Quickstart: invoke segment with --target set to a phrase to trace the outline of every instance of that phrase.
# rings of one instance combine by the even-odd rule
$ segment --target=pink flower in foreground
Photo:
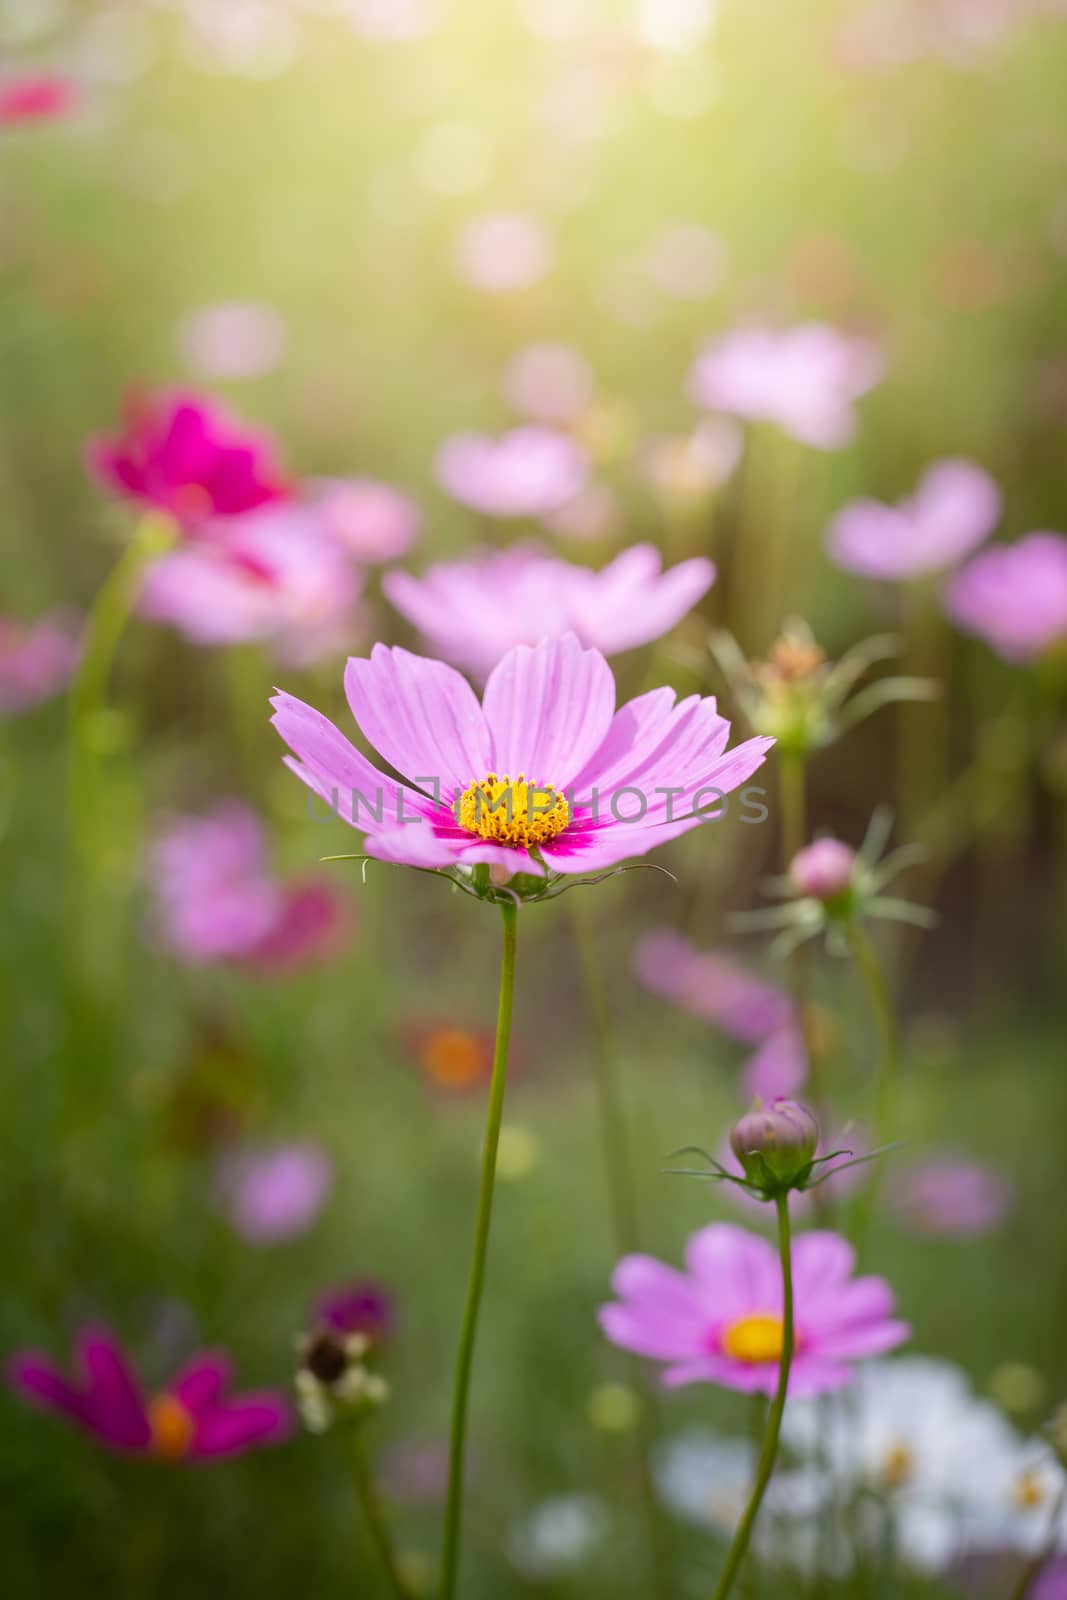
[[[484,677],[510,647],[573,631],[581,642],[610,656],[661,637],[704,596],[714,580],[716,570],[708,560],[694,557],[663,573],[661,553],[650,543],[629,548],[600,571],[566,562],[529,543],[502,551],[482,550],[463,560],[431,566],[420,579],[399,571],[386,574],[382,585],[386,597],[444,659]]]
[[[601,1328],[612,1343],[668,1365],[662,1379],[667,1388],[703,1381],[744,1392],[775,1393],[782,1346],[782,1280],[777,1253],[770,1243],[731,1224],[712,1224],[689,1238],[684,1273],[642,1254],[623,1257],[611,1281],[619,1299],[600,1309]],[[910,1327],[894,1317],[894,1298],[888,1284],[879,1277],[854,1278],[855,1252],[844,1239],[830,1232],[810,1232],[793,1243],[796,1345],[788,1393],[797,1397],[835,1390],[850,1381],[855,1361],[893,1349],[909,1337]]]
[[[58,74],[33,74],[0,82],[0,126],[31,122],[51,121],[65,117],[73,110],[77,100],[75,86],[70,79]]]
[[[237,423],[212,401],[196,394],[136,396],[127,404],[124,432],[115,438],[96,437],[89,440],[85,454],[90,471],[105,489],[167,513],[188,528],[212,517],[231,517],[286,497],[289,491],[275,463],[272,443],[266,435]]]
[[[262,1244],[293,1238],[305,1232],[316,1219],[333,1185],[334,1167],[327,1153],[316,1144],[298,1143],[233,1152],[224,1159],[220,1172],[220,1185],[229,1218],[237,1232],[249,1243]]]
[[[978,1161],[950,1154],[929,1159],[896,1176],[891,1187],[891,1206],[901,1225],[920,1235],[934,1237],[977,1237],[993,1230],[1010,1214],[1014,1201],[1013,1187],[1002,1171]]]
[[[35,1351],[20,1352],[10,1362],[8,1374],[11,1387],[30,1403],[61,1413],[112,1450],[170,1461],[218,1459],[284,1440],[292,1429],[292,1414],[287,1399],[277,1392],[226,1395],[231,1375],[230,1358],[221,1350],[199,1353],[159,1392],[146,1396],[117,1341],[105,1329],[83,1329],[75,1343],[75,1378],[71,1381],[48,1357]]]
[[[960,627],[983,638],[1003,658],[1014,663],[1027,663],[1067,637],[1067,538],[1056,532],[1031,533],[1013,545],[993,547],[981,553],[949,581],[944,596],[945,613]]]
[[[416,540],[422,520],[420,508],[410,497],[389,485],[369,478],[321,480],[313,486],[314,505],[325,527],[357,560],[370,564],[379,564],[394,560],[406,554]]]
[[[465,679],[449,665],[378,644],[369,659],[350,658],[344,678],[349,705],[363,735],[406,781],[391,779],[369,762],[329,720],[285,692],[274,698],[274,725],[292,753],[286,764],[344,820],[367,835],[365,848],[372,856],[425,869],[464,868],[482,863],[539,878],[546,873],[585,874],[640,856],[722,812],[726,796],[759,769],[773,740],[757,737],[727,751],[730,728],[711,700],[694,695],[676,704],[674,691],[664,687],[642,695],[616,711],[614,675],[602,655],[569,635],[508,651],[488,679],[481,705]]]
[[[828,553],[840,566],[864,576],[892,581],[908,579],[944,569],[966,556],[991,535],[1001,515],[1002,498],[996,483],[984,470],[965,460],[944,460],[930,467],[922,476],[914,496],[893,506],[874,500],[859,500],[845,507],[834,520],[828,533]]]
[[[75,614],[61,611],[48,614],[31,623],[0,616],[0,717],[20,713],[61,692],[69,682],[79,659],[81,619]]]
[[[354,611],[362,580],[343,548],[328,533],[322,517],[305,508],[282,504],[204,526],[201,537],[187,541],[152,564],[143,579],[137,610],[148,620],[175,627],[188,641],[200,646],[219,646],[258,640],[273,640],[282,656],[302,665],[350,645]]]
[[[779,331],[766,328],[737,329],[710,345],[699,356],[689,379],[689,392],[696,405],[715,411],[725,411],[751,420],[775,423],[800,442],[822,449],[836,449],[848,443],[855,431],[854,401],[875,386],[882,373],[882,358],[876,347],[866,339],[845,335],[829,325],[810,323]]]
[[[484,515],[506,518],[519,517],[538,518],[554,512],[580,492],[588,476],[588,461],[582,448],[567,436],[542,427],[528,426],[511,430],[496,439],[481,434],[460,434],[447,439],[437,452],[436,471],[441,485],[452,498]]]
[[[553,257],[552,244],[541,223],[534,217],[516,213],[480,217],[467,224],[456,245],[454,260],[458,275],[474,288],[493,294],[509,294],[526,289],[541,280],[551,268]]]

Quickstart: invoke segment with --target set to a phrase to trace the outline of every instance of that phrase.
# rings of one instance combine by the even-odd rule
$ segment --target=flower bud
[[[765,1106],[758,1104],[735,1124],[730,1136],[731,1147],[748,1180],[762,1189],[769,1195],[789,1188],[806,1175],[815,1156],[819,1135],[818,1125],[812,1112],[802,1103],[778,1097]]]
[[[825,903],[842,900],[852,888],[857,855],[851,847],[834,838],[824,836],[799,851],[790,863],[788,875],[794,892],[798,897],[813,898]]]

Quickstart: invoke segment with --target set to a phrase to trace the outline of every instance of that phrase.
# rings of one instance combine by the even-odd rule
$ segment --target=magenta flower
[[[79,659],[81,620],[75,613],[61,611],[48,614],[31,623],[0,615],[0,717],[19,714],[61,692],[69,682]]]
[[[1001,515],[1002,498],[996,483],[984,470],[965,460],[944,460],[930,467],[923,476],[913,497],[892,506],[869,498],[847,505],[836,517],[829,530],[828,547],[831,557],[841,566],[860,575],[892,581],[905,580],[947,568],[968,555],[991,535]]]
[[[350,644],[354,612],[362,581],[342,547],[329,535],[323,518],[302,507],[280,505],[203,526],[202,536],[188,540],[153,563],[145,574],[137,607],[145,619],[174,627],[194,645],[215,646],[262,640],[273,641],[281,658],[303,665]]]
[[[363,734],[405,781],[398,782],[377,769],[320,713],[284,692],[274,697],[274,725],[291,751],[288,766],[347,822],[367,835],[366,850],[375,857],[427,869],[463,869],[482,864],[537,878],[597,871],[641,855],[700,824],[708,813],[722,815],[728,794],[759,769],[773,740],[757,737],[727,751],[730,726],[717,712],[714,700],[692,696],[677,704],[669,687],[648,692],[615,711],[615,681],[603,656],[569,635],[510,650],[491,672],[481,704],[462,675],[443,663],[377,644],[369,659],[350,658],[344,680],[350,708]]]
[[[931,1237],[977,1237],[992,1231],[1009,1215],[1014,1203],[1013,1187],[1002,1171],[978,1161],[946,1153],[922,1162],[897,1176],[890,1191],[892,1208],[902,1226],[918,1234]]]
[[[775,1249],[765,1240],[729,1223],[704,1228],[687,1241],[685,1273],[642,1254],[622,1258],[611,1280],[619,1300],[600,1308],[600,1324],[608,1339],[623,1348],[667,1364],[662,1383],[669,1388],[704,1381],[743,1392],[775,1393],[783,1339],[781,1269]],[[788,1391],[795,1397],[823,1393],[848,1384],[855,1361],[893,1349],[910,1336],[908,1325],[894,1318],[894,1298],[888,1284],[879,1277],[854,1278],[855,1253],[846,1240],[830,1232],[810,1232],[793,1243],[796,1344]]]
[[[411,498],[389,485],[369,478],[325,479],[313,485],[314,503],[327,531],[358,560],[371,565],[395,560],[406,554],[417,538],[422,520],[421,510]]]
[[[661,637],[704,596],[714,580],[716,570],[708,560],[694,557],[663,573],[661,553],[651,544],[632,546],[599,572],[560,559],[531,544],[520,544],[503,551],[481,550],[461,561],[431,566],[420,579],[399,571],[387,574],[382,582],[385,596],[443,658],[483,678],[510,648],[572,631],[582,643],[610,656]]]
[[[89,469],[104,488],[169,514],[188,529],[210,518],[234,516],[286,497],[289,492],[276,465],[271,442],[264,434],[235,423],[212,401],[196,394],[136,396],[127,405],[124,432],[116,438],[95,437],[88,442],[86,456]]]
[[[332,886],[320,880],[299,880],[282,885],[281,903],[273,925],[246,954],[245,962],[253,970],[268,976],[289,975],[334,959],[341,953],[351,932],[351,921],[347,906]]]
[[[0,83],[0,126],[57,120],[66,117],[75,107],[77,96],[73,80],[58,74],[39,73],[10,79]]]
[[[446,440],[436,455],[436,472],[441,485],[452,498],[486,516],[505,518],[539,518],[554,512],[580,492],[586,481],[589,466],[582,448],[566,435],[536,425],[511,430],[497,439],[473,433],[456,435]]]
[[[700,951],[681,935],[669,929],[654,929],[641,936],[634,950],[633,965],[637,977],[647,988],[703,1021],[709,1022],[743,1043],[756,1044],[765,1041],[788,1023],[793,1012],[789,996],[777,986],[752,975],[726,954]]]
[[[836,449],[848,443],[855,431],[854,401],[875,386],[882,373],[882,356],[869,340],[846,335],[827,325],[810,323],[783,330],[756,327],[735,330],[707,347],[699,356],[689,379],[689,394],[697,405],[715,411],[724,411],[755,421],[773,422],[801,442],[822,449]]]
[[[313,1324],[343,1337],[361,1333],[375,1344],[382,1343],[391,1330],[395,1319],[395,1309],[392,1294],[377,1282],[360,1281],[329,1291],[317,1300],[313,1309]]]
[[[222,1196],[233,1228],[249,1243],[264,1244],[298,1237],[313,1224],[326,1200],[335,1178],[332,1160],[320,1146],[307,1142],[231,1152],[223,1161],[219,1176]]]
[[[8,1375],[12,1388],[30,1403],[61,1413],[112,1450],[170,1461],[219,1459],[285,1439],[291,1431],[292,1415],[287,1399],[274,1391],[226,1396],[231,1374],[230,1358],[223,1351],[206,1351],[195,1356],[162,1391],[146,1396],[118,1343],[106,1329],[83,1329],[75,1341],[75,1377],[72,1381],[44,1355],[35,1351],[20,1352],[11,1360]]]
[[[979,554],[949,581],[944,597],[945,612],[959,627],[984,639],[994,651],[1012,663],[1027,664],[1067,636],[1067,538],[1056,532],[1031,533],[1012,546],[997,546]]]

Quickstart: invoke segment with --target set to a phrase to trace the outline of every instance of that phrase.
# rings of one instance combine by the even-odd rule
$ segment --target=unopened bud
[[[818,839],[798,852],[790,863],[788,875],[794,893],[799,897],[816,899],[824,903],[842,900],[852,886],[856,863],[856,853],[852,848],[837,839],[827,837]]]
[[[818,1125],[812,1112],[802,1103],[777,1097],[766,1106],[756,1106],[738,1120],[730,1135],[731,1147],[749,1181],[764,1189],[774,1192],[789,1188],[806,1175],[815,1156],[819,1137]]]

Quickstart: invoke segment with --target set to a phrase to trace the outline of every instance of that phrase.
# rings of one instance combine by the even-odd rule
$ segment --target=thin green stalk
[[[732,1589],[745,1556],[760,1507],[774,1470],[794,1351],[794,1300],[791,1253],[791,1234],[787,1192],[776,1197],[779,1251],[783,1286],[783,1334],[777,1389],[768,1414],[767,1424],[750,1498],[734,1536],[713,1600],[726,1600]]]
[[[497,1025],[471,1265],[455,1370],[450,1437],[449,1470],[441,1566],[440,1600],[454,1600],[458,1575],[464,1479],[464,1455],[471,1374],[480,1305],[484,1284],[499,1140],[506,1083],[515,976],[518,904],[507,899],[500,902],[502,922],[502,945]]]
[[[853,917],[848,926],[848,939],[851,952],[867,993],[880,1044],[875,1086],[872,1147],[891,1142],[895,1131],[895,1097],[898,1049],[897,1028],[890,994],[875,950],[860,919]],[[872,1163],[871,1178],[856,1206],[855,1238],[862,1242],[874,1213],[880,1183],[882,1162]]]
[[[361,1427],[357,1424],[346,1429],[345,1452],[354,1489],[389,1587],[396,1600],[411,1600],[401,1575],[386,1517],[364,1450]]]

